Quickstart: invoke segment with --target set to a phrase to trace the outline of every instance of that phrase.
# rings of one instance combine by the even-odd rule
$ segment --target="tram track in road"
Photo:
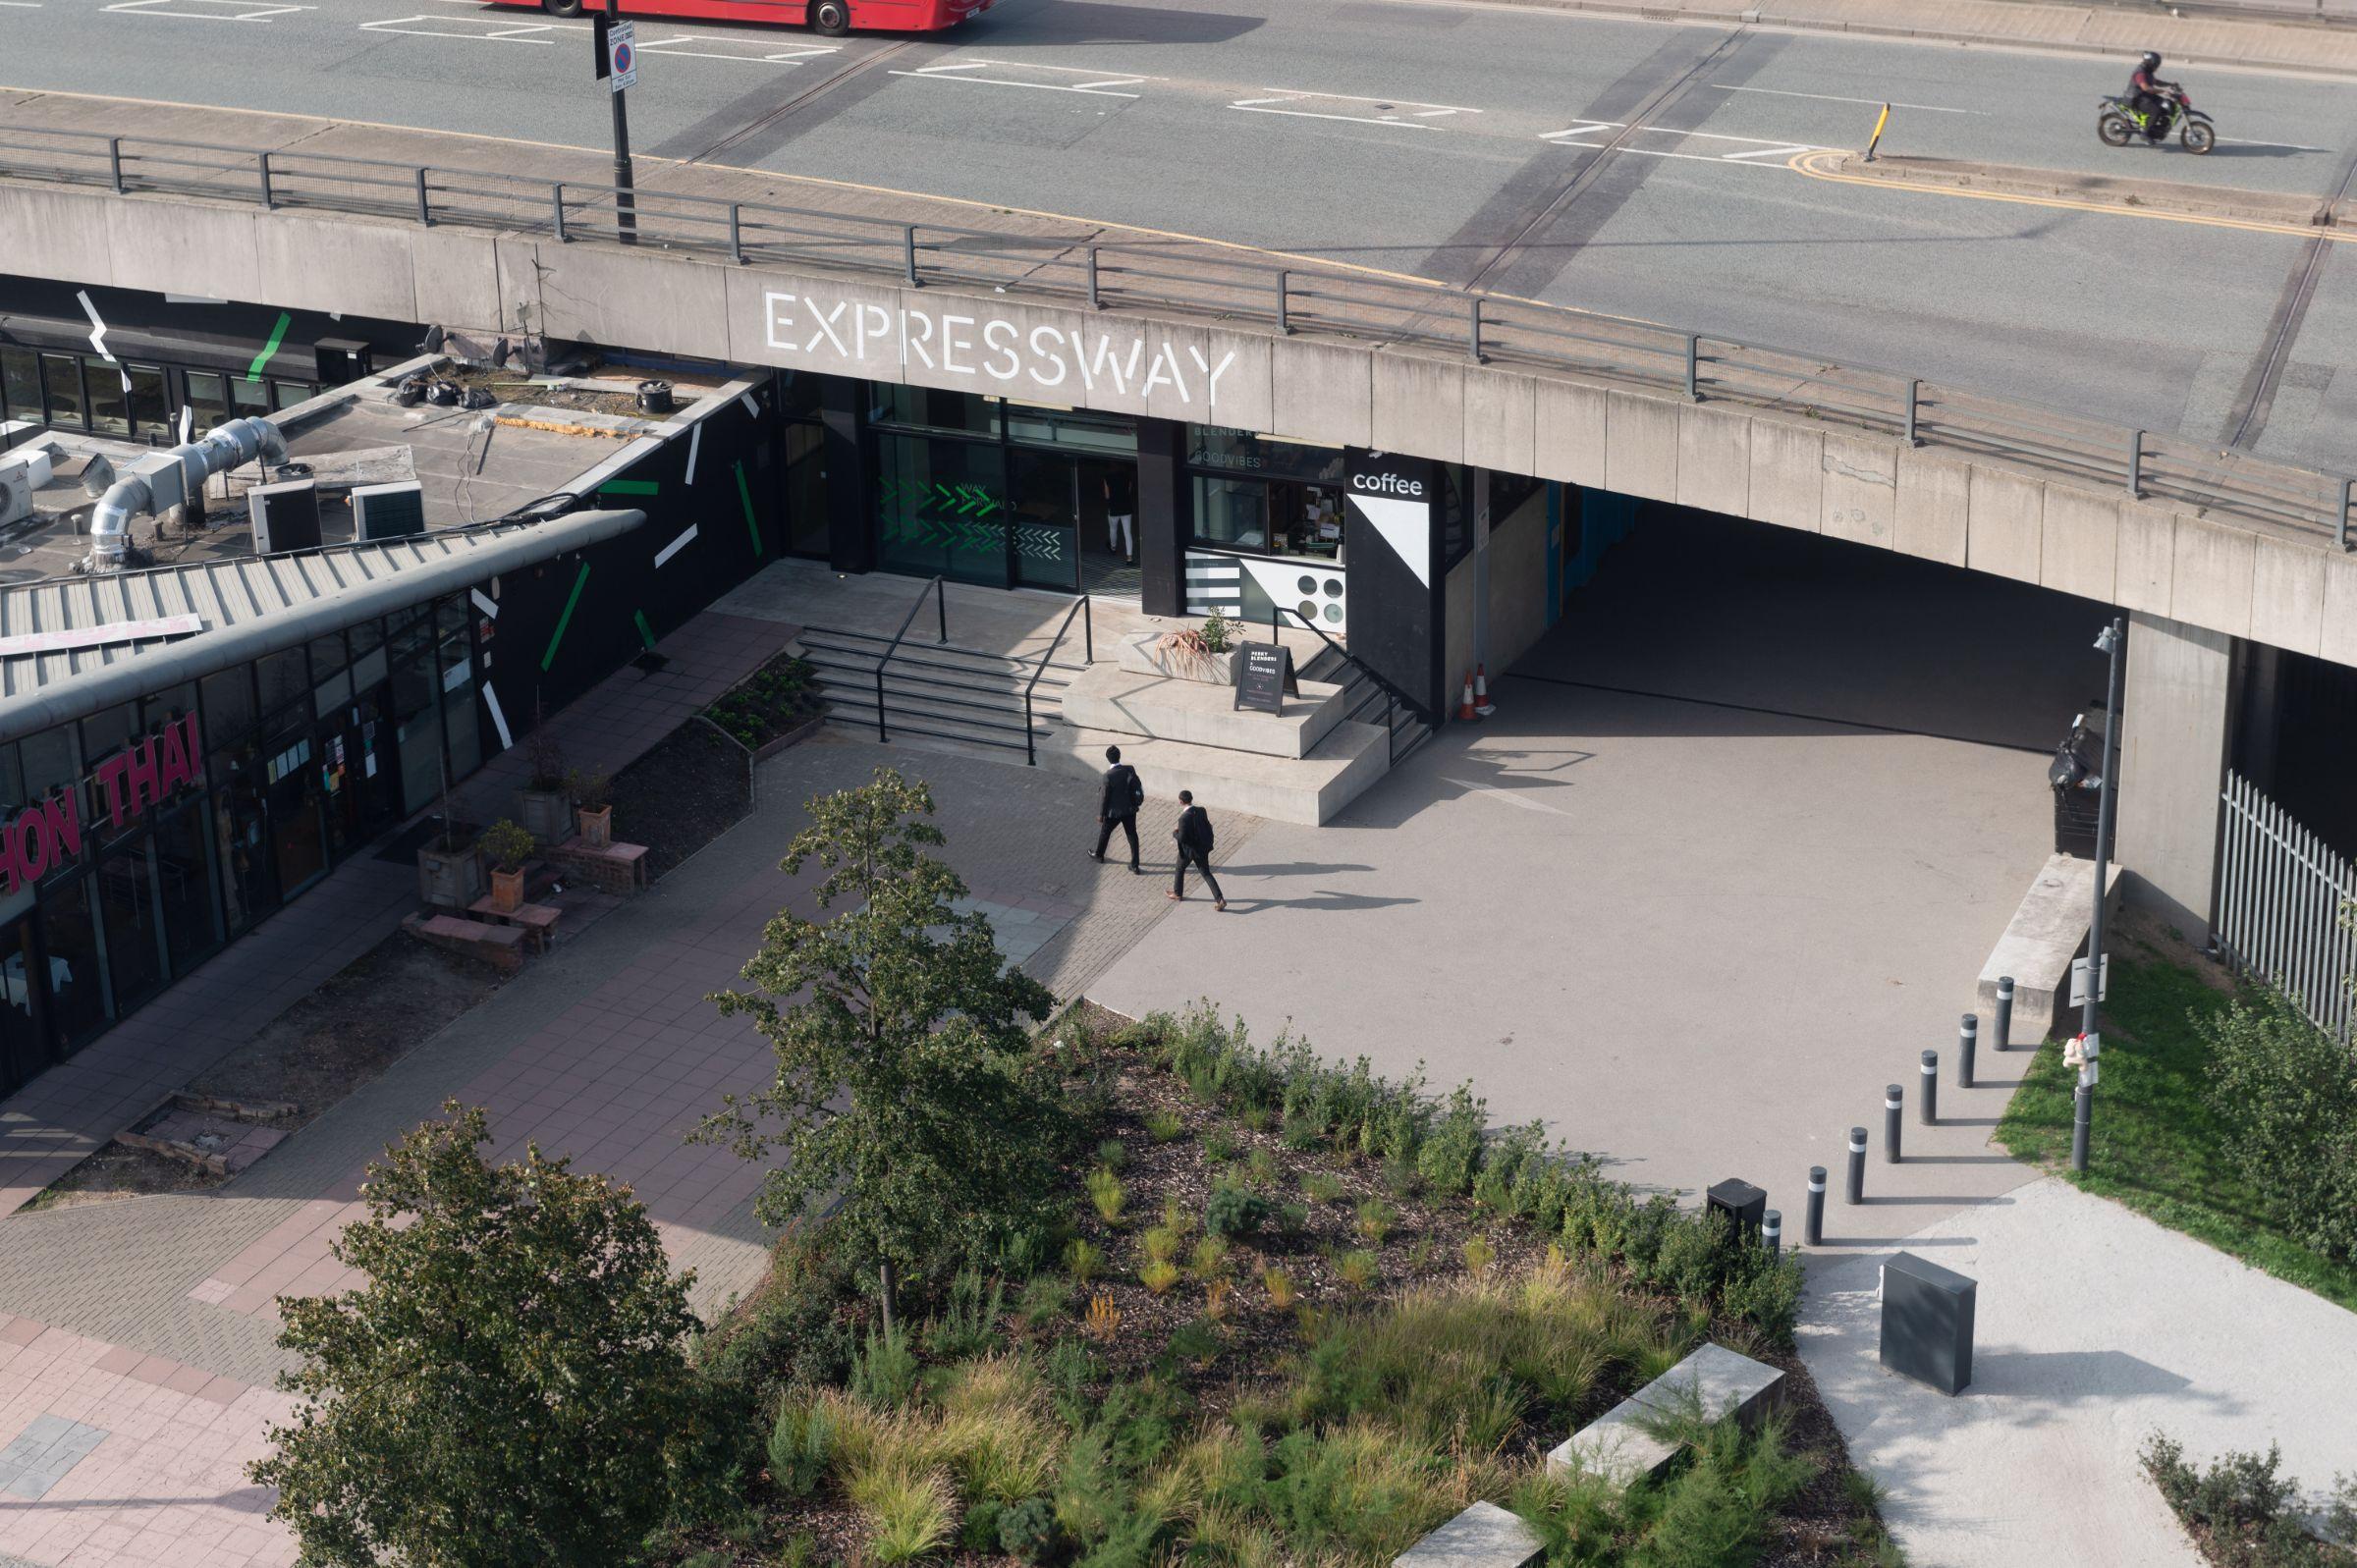
[[[2224,444],[2229,450],[2248,450],[2257,442],[2271,417],[2275,399],[2290,362],[2291,350],[2300,335],[2332,243],[2322,234],[2306,242],[2303,255],[2288,275],[2283,293],[2271,317],[2265,347],[2254,359],[2237,402],[2238,413]],[[2344,156],[2339,178],[2325,207],[2335,210],[2357,181],[2357,149]]]

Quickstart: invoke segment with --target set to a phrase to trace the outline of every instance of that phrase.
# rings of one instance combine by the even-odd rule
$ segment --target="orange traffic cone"
[[[1459,711],[1457,716],[1460,722],[1471,722],[1475,717],[1473,676],[1469,672],[1465,675]]]
[[[1486,677],[1486,663],[1477,665],[1474,683],[1474,711],[1479,716],[1485,718],[1493,714],[1496,709],[1490,698]]]

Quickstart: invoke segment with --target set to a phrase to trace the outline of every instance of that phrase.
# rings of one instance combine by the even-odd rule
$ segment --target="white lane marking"
[[[1119,90],[1168,79],[1141,74],[1129,74],[1096,69],[988,60],[974,60],[924,67],[914,71],[891,70],[887,75],[911,79],[927,79],[1132,99],[1142,96],[1139,92]],[[1019,75],[974,75],[981,71],[1009,73],[1046,73],[1089,79],[1077,83],[1025,80]]]
[[[700,447],[701,422],[690,427],[690,443],[686,457],[684,482],[685,486],[692,487],[695,477],[695,473]]]
[[[141,15],[237,22],[254,22],[296,12],[317,9],[313,6],[298,4],[270,4],[263,0],[118,0],[102,8],[107,11]],[[190,5],[198,9],[176,9]]]
[[[1418,101],[1283,88],[1262,88],[1269,96],[1231,101],[1229,107],[1242,112],[1396,127],[1405,129],[1436,129],[1433,121],[1483,112],[1474,108]],[[1372,114],[1340,112],[1343,106],[1370,105],[1377,111]]]
[[[358,25],[361,30],[374,30],[403,35],[444,37],[472,41],[498,41],[544,44],[554,41],[540,34],[565,30],[579,31],[587,29],[548,23],[491,22],[467,18],[439,17],[424,14]],[[464,24],[474,23],[472,29]]]
[[[500,739],[502,751],[513,746],[512,732],[504,715],[495,687],[487,679],[480,686]]]
[[[1754,87],[1713,82],[1712,86],[1723,90],[1793,97],[1857,104],[1880,107],[1886,100]],[[1989,111],[1890,101],[1892,108],[1915,111],[1972,115],[1986,117]]]
[[[0,0],[0,7],[27,9],[38,9],[42,8],[40,0]]]
[[[469,589],[470,597],[475,605],[486,618],[496,620],[499,614],[499,608],[497,602],[486,595],[478,588]]]
[[[696,525],[691,524],[655,556],[653,564],[656,568],[661,568],[696,538],[698,530]]]
[[[1581,136],[1588,135],[1604,131],[1621,129],[1626,123],[1586,121],[1562,130],[1542,135],[1541,139],[1551,140],[1560,137]]]
[[[1755,159],[1783,158],[1805,151],[1822,150],[1810,144],[1788,144],[1762,148],[1749,151],[1722,154],[1723,161],[1736,162]]]
[[[2218,136],[2219,144],[2264,147],[2311,152],[2332,152],[2340,149],[2330,147],[2233,137]]]
[[[1627,128],[1627,137],[1651,135],[1678,138],[1681,144],[1690,139],[1737,143],[1743,149],[1710,154],[1642,146],[1624,137],[1618,145],[1578,138],[1581,134],[1601,130],[1603,126],[1584,126],[1539,137],[1555,145],[1634,153],[1639,155],[1719,163],[1750,163],[1754,160],[1776,160],[1778,164],[1797,153],[1827,149],[1810,144],[1772,141],[1768,139],[1664,127],[1642,126]],[[1771,163],[1761,162],[1755,166],[1770,167]]]
[[[641,42],[638,52],[676,58],[698,58],[732,63],[795,65],[840,51],[841,45],[793,45],[781,47],[767,40],[751,40],[690,33]],[[749,53],[728,53],[731,46],[745,48]]]

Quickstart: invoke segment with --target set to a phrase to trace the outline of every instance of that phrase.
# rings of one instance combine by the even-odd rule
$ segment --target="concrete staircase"
[[[816,671],[829,722],[871,736],[877,734],[878,666],[883,664],[883,734],[894,744],[1013,756],[1081,778],[1100,777],[1107,746],[1119,745],[1156,799],[1172,800],[1184,788],[1215,808],[1314,826],[1331,819],[1431,731],[1404,710],[1387,716],[1384,693],[1356,667],[1328,651],[1312,663],[1337,678],[1302,676],[1300,701],[1288,701],[1286,714],[1235,713],[1229,688],[1124,671],[1118,662],[1047,664],[927,640],[892,644],[877,634],[811,626],[799,637],[800,652]]]

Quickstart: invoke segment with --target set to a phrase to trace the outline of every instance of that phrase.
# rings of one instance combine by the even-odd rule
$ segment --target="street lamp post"
[[[2095,646],[2109,658],[2108,695],[2101,766],[2099,815],[2095,846],[2095,885],[2081,1025],[2082,1063],[2074,1098],[2071,1169],[2082,1173],[2088,1168],[2094,1088],[2098,1082],[2101,1051],[2098,1012],[2103,990],[2108,869],[2116,811],[2119,733],[2122,721],[2125,622],[2117,616],[2098,636]]]

